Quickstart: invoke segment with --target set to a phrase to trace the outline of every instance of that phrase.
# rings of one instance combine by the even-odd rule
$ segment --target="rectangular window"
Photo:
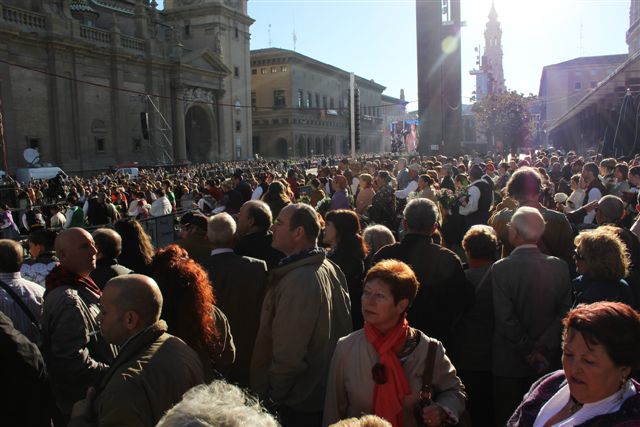
[[[251,101],[252,111],[254,111],[254,113],[257,109],[257,103],[256,92],[251,92]]]
[[[235,66],[234,67],[234,77],[238,77],[240,76],[239,67]]]
[[[106,147],[105,138],[101,137],[95,137],[96,148],[96,152],[99,153],[105,153],[106,151]]]
[[[330,109],[334,109],[334,98],[331,97],[330,100]]]
[[[328,97],[324,96],[322,98],[322,105],[323,109],[327,110],[327,98]]]
[[[241,132],[241,121],[237,120],[239,121],[235,121],[235,131],[237,132]]]
[[[185,23],[183,28],[184,32],[184,34],[186,37],[190,37],[191,33],[190,28],[190,24]]]
[[[304,93],[302,89],[298,90],[298,108],[301,109],[303,108],[304,100]]]
[[[309,92],[307,93],[306,108],[311,108],[312,104],[312,96],[311,92]]]
[[[253,68],[255,69],[252,69],[252,75],[257,75],[257,69]]]
[[[581,90],[582,86],[581,87],[581,82],[575,82],[574,87],[575,90],[577,91]]]
[[[287,72],[287,67],[288,66],[284,65],[282,67],[281,65],[280,71],[283,72]]]
[[[595,81],[591,81],[590,83],[590,87],[593,89],[597,87],[597,82]]]
[[[271,67],[271,73],[276,73],[277,71],[277,67]]]
[[[283,90],[274,90],[273,93],[273,104],[274,108],[278,108],[285,107],[286,105],[285,91]]]
[[[239,30],[236,26],[234,29],[234,35],[235,39],[239,39]]]
[[[36,150],[40,150],[40,138],[36,137],[28,136],[26,137],[27,143],[27,148],[36,149]]]
[[[315,96],[315,108],[320,108],[320,98],[319,94],[316,93]]]
[[[266,74],[267,72],[267,70],[264,66],[263,69],[262,67],[260,71],[261,73],[262,74]]]

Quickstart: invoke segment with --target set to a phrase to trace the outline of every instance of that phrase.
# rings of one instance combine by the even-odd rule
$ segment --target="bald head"
[[[71,228],[61,232],[56,238],[55,243],[55,251],[62,267],[81,276],[86,277],[96,268],[96,250],[93,238],[86,230],[79,228]]]
[[[598,203],[598,209],[596,219],[598,224],[606,224],[617,223],[622,218],[624,211],[624,203],[618,196],[608,195],[601,198]]]
[[[545,227],[545,220],[537,209],[529,207],[521,207],[513,214],[511,221],[511,226],[516,232],[523,244],[536,244],[540,239],[544,233]]]
[[[160,318],[163,302],[163,298],[160,290],[155,280],[147,276],[138,274],[130,274],[116,277],[108,281],[105,287],[105,293],[109,292],[109,294],[114,296],[112,302],[117,307],[120,312],[131,311],[138,313],[140,320],[140,326],[137,330],[143,329],[158,321]]]

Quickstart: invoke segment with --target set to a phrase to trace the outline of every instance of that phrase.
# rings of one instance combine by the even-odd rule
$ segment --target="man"
[[[459,212],[465,219],[465,228],[467,229],[474,225],[478,224],[482,225],[486,224],[489,217],[489,213],[493,200],[492,186],[482,178],[483,174],[482,168],[478,165],[475,165],[470,168],[469,174],[472,182],[468,188],[469,196],[468,201],[463,201],[459,208]]]
[[[12,240],[2,239],[0,243],[0,310],[11,319],[16,329],[18,330],[33,342],[39,345],[40,339],[39,325],[41,318],[44,288],[36,283],[22,278],[20,271],[23,260],[23,250],[20,244]]]
[[[528,206],[537,209],[545,219],[546,225],[542,236],[538,244],[542,252],[563,259],[568,265],[573,266],[573,232],[565,214],[544,208],[539,202],[542,185],[541,177],[535,169],[528,167],[523,167],[516,171],[511,177],[507,185],[507,193],[510,199],[514,199],[519,206]],[[514,248],[509,241],[508,223],[516,210],[507,208],[497,212],[490,218],[489,223],[496,231],[503,245],[502,250],[502,256],[507,257]]]
[[[396,176],[397,186],[398,189],[405,189],[409,182],[409,171],[407,167],[407,160],[404,158],[399,158],[396,167],[397,172]]]
[[[452,177],[453,167],[451,163],[447,163],[442,165],[441,169],[439,171],[439,176],[441,181],[440,184],[440,188],[448,189],[454,192],[456,191],[455,183]]]
[[[132,274],[114,278],[109,281],[100,299],[100,332],[106,341],[119,347],[119,355],[94,389],[90,388],[86,398],[74,404],[70,426],[98,425],[103,426],[138,427],[155,426],[166,411],[181,400],[183,394],[191,388],[203,382],[203,368],[197,354],[181,340],[167,333],[167,325],[160,317],[163,301],[162,295],[155,281],[147,276]]]
[[[300,197],[299,190],[299,183],[298,183],[296,171],[294,169],[290,169],[289,171],[288,169],[286,181],[289,185],[291,190],[293,193],[294,197],[296,200]]]
[[[175,243],[187,251],[190,257],[202,265],[208,258],[212,249],[212,245],[207,238],[207,216],[197,213],[187,212],[180,220],[180,228],[181,226],[180,239]]]
[[[230,215],[225,213],[220,213],[210,218],[208,222],[208,238],[212,246],[211,255],[203,264],[208,273],[215,290],[217,305],[226,315],[233,335],[233,340],[236,347],[236,359],[229,372],[225,373],[228,380],[239,384],[243,387],[249,387],[249,372],[252,352],[259,325],[261,307],[266,287],[267,267],[264,261],[235,254],[233,250],[236,227],[236,223]]]
[[[21,276],[26,279],[36,283],[41,286],[44,291],[46,277],[52,269],[60,263],[55,253],[54,247],[55,241],[57,235],[55,231],[46,229],[40,229],[30,233],[28,239],[29,253],[31,257],[23,262],[20,269]]]
[[[70,195],[67,200],[69,205],[67,210],[65,214],[66,221],[63,227],[65,229],[76,227],[82,227],[85,222],[85,213],[82,207],[77,206],[78,199],[75,195]]]
[[[582,177],[586,185],[587,184],[585,197],[583,205],[593,202],[598,201],[602,196],[606,194],[606,191],[598,175],[599,169],[595,163],[589,162],[584,165],[582,169]],[[585,224],[590,224],[594,222],[596,211],[591,211],[586,214],[582,222]]]
[[[545,220],[537,209],[530,207],[521,207],[512,216],[509,227],[509,240],[515,249],[509,256],[495,263],[492,269],[493,299],[495,322],[492,359],[492,372],[494,376],[494,399],[496,420],[500,425],[504,425],[534,381],[543,374],[552,370],[560,359],[560,346],[562,327],[561,321],[571,306],[571,293],[568,268],[564,260],[543,254],[537,245],[545,230]]]
[[[58,231],[63,229],[63,227],[66,222],[66,216],[60,211],[62,210],[61,206],[56,204],[51,206],[50,210],[51,214],[50,223],[50,229]]]
[[[59,234],[55,242],[55,250],[61,264],[54,268],[46,279],[41,327],[42,339],[42,351],[51,379],[52,387],[57,403],[63,414],[69,416],[71,409],[71,405],[85,396],[88,387],[94,384],[107,369],[115,355],[115,348],[110,347],[98,333],[98,301],[101,291],[89,276],[96,266],[96,250],[92,236],[85,230],[78,228],[71,228]]]
[[[114,277],[131,273],[132,270],[118,263],[117,259],[120,255],[122,251],[122,238],[115,230],[106,228],[100,228],[91,233],[97,250],[96,259],[96,268],[90,273],[90,277],[98,286],[102,291],[108,280]]]
[[[408,181],[406,186],[401,189],[395,191],[394,195],[400,199],[407,199],[410,193],[415,192],[418,188],[418,179],[420,171],[420,165],[414,163],[409,166],[408,171]]]
[[[263,305],[259,330],[255,345],[251,366],[251,388],[264,398],[272,400],[277,406],[283,426],[319,426],[321,422],[329,366],[337,340],[351,332],[350,302],[345,276],[333,263],[326,259],[325,252],[316,246],[320,226],[315,210],[306,204],[294,204],[284,207],[273,226],[273,247],[283,252],[286,256],[277,268],[271,271],[269,277],[270,281]]]
[[[382,170],[378,172],[375,179],[376,187],[376,192],[372,199],[372,204],[369,210],[369,217],[374,223],[384,225],[393,231],[396,227],[395,226],[397,202],[393,189],[390,184],[391,178],[387,171]]]
[[[460,259],[451,251],[434,243],[431,236],[435,232],[438,215],[438,207],[429,199],[415,199],[408,203],[404,211],[403,226],[405,233],[401,242],[383,247],[374,255],[372,266],[383,259],[394,259],[407,263],[416,274],[420,287],[407,316],[410,325],[441,341],[447,346],[452,327],[461,314],[472,305],[474,297],[474,290],[464,273]]]
[[[241,171],[237,170],[232,176],[232,182],[233,186],[240,194],[242,199],[242,203],[251,200],[252,194],[253,193],[251,187],[247,182],[243,180]]]
[[[98,193],[97,197],[91,198],[88,202],[87,218],[91,226],[108,224],[117,221],[118,215],[114,207],[110,202],[110,200],[104,191]]]
[[[156,199],[152,202],[150,210],[150,215],[153,217],[168,215],[172,213],[173,209],[172,205],[170,201],[167,197],[165,192],[161,189],[157,189],[152,193],[156,195]]]
[[[277,266],[278,262],[285,256],[280,252],[272,247],[272,234],[269,230],[272,224],[272,214],[269,205],[261,201],[253,200],[244,204],[240,209],[237,220],[237,229],[238,239],[235,248],[235,253],[239,255],[264,260],[269,270]]]

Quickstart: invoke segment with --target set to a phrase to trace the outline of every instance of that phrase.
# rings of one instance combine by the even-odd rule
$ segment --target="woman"
[[[149,274],[151,264],[154,253],[154,248],[150,238],[146,233],[138,221],[131,219],[121,219],[115,223],[114,227],[122,239],[122,251],[118,258],[119,263],[139,274]]]
[[[167,322],[168,332],[182,339],[198,353],[203,365],[207,382],[226,372],[235,359],[235,349],[226,316],[216,306],[211,283],[205,270],[189,256],[185,250],[177,245],[172,244],[157,252],[152,263],[152,275],[158,283],[163,296],[162,319]]]
[[[223,181],[221,185],[223,191],[223,195],[222,199],[214,210],[213,212],[216,213],[225,212],[231,215],[237,214],[239,211],[243,203],[242,194],[238,190],[234,188],[231,179],[226,179],[228,180]]]
[[[320,201],[326,197],[325,193],[322,189],[322,184],[318,178],[313,178],[310,182],[311,189],[312,189],[309,195],[310,199],[310,205],[315,208]]]
[[[362,282],[365,270],[364,260],[368,252],[360,234],[360,223],[357,214],[349,210],[330,211],[326,216],[323,241],[331,247],[328,258],[337,264],[346,277],[351,304],[352,321],[354,331],[363,327],[363,320],[361,310]]]
[[[285,186],[281,182],[277,181],[273,181],[269,186],[267,191],[263,197],[263,201],[270,207],[273,217],[273,218],[277,218],[280,212],[283,208],[291,203],[290,199],[286,193]]]
[[[491,393],[486,392],[492,388],[491,362],[492,358],[492,344],[494,328],[493,293],[491,267],[496,260],[498,241],[496,233],[492,227],[484,225],[474,225],[467,231],[461,243],[468,261],[468,267],[465,271],[466,278],[473,284],[475,291],[475,302],[471,309],[463,315],[452,333],[451,358],[455,364],[459,376],[463,382],[468,393],[469,399],[467,405],[474,426],[495,426]]]
[[[576,174],[571,177],[570,186],[572,191],[565,204],[564,212],[567,213],[572,212],[582,207],[586,193],[585,192],[586,185],[580,174]]]
[[[360,190],[358,193],[356,200],[356,213],[359,215],[365,215],[372,203],[375,192],[373,188],[373,177],[368,174],[361,174],[359,177],[359,184]]]
[[[433,201],[435,203],[437,203],[437,199],[433,187],[434,181],[428,174],[424,174],[419,176],[418,183],[417,197],[422,198],[426,198]]]
[[[397,260],[385,260],[375,265],[366,276],[362,299],[362,312],[365,322],[364,329],[359,330],[339,340],[332,359],[326,394],[323,425],[328,425],[341,419],[368,414],[375,414],[387,420],[395,427],[411,427],[425,424],[430,427],[455,424],[463,410],[465,397],[464,388],[444,351],[442,344],[408,325],[406,314],[417,293],[419,285],[415,275],[409,266]],[[434,373],[432,384],[434,390],[433,403],[420,410],[418,392],[422,387],[422,376],[425,370],[429,342],[434,342],[436,346]]]
[[[619,197],[623,197],[623,193],[629,192],[630,186],[628,180],[628,174],[629,168],[626,163],[617,163],[614,170],[615,183],[612,187],[609,193],[610,195],[614,195]]]
[[[37,283],[44,287],[46,276],[60,263],[55,254],[54,245],[56,237],[56,231],[45,229],[38,229],[30,233],[28,239],[29,253],[31,257],[22,264],[20,271],[23,278]]]
[[[396,243],[393,233],[386,227],[380,224],[368,226],[366,227],[362,234],[363,239],[367,247],[367,256],[365,259],[365,264],[368,269],[371,265],[373,257],[378,250],[385,246]]]
[[[347,180],[345,176],[341,175],[336,175],[332,182],[332,188],[334,192],[331,198],[330,211],[341,209],[350,209],[351,205],[347,188]]]
[[[614,301],[623,302],[635,308],[636,304],[632,291],[624,279],[627,275],[630,263],[629,256],[621,239],[613,233],[599,228],[581,232],[574,241],[576,247],[574,255],[577,271],[580,276],[573,280],[574,296],[575,296],[574,307],[583,303],[587,304],[600,301]]]
[[[630,379],[631,372],[640,366],[640,316],[625,304],[613,302],[599,302],[588,305],[581,305],[570,311],[564,320],[562,369],[545,376],[535,383],[506,425],[516,427],[574,426],[595,427],[635,426],[640,425],[640,384]]]
[[[394,194],[394,190],[390,184],[392,179],[389,173],[383,170],[378,172],[375,179],[376,187],[376,192],[372,200],[372,204],[369,210],[369,217],[374,223],[381,224],[390,229],[395,229],[397,200]]]

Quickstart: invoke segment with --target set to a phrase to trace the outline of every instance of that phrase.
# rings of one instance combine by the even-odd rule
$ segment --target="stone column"
[[[182,85],[175,85],[175,95],[173,98],[173,104],[175,125],[173,139],[174,163],[185,163],[188,161],[187,156],[185,126],[185,116],[183,96],[184,96]]]

